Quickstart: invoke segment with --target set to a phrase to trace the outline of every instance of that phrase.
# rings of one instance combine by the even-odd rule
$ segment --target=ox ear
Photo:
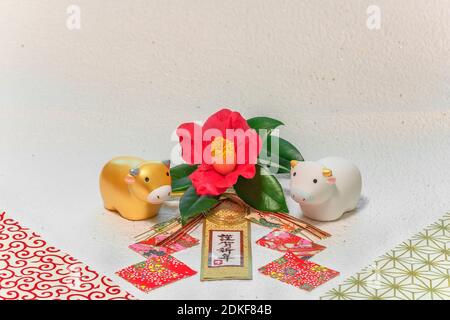
[[[139,173],[139,168],[133,168],[129,170],[129,174],[124,178],[124,181],[128,184],[132,184],[136,182],[135,176],[136,177]]]
[[[331,170],[327,168],[323,168],[322,171],[323,176],[326,177],[326,180],[328,184],[332,185],[336,183],[336,179],[333,175],[332,170]]]
[[[129,174],[125,176],[124,180],[126,184],[132,184],[136,182],[135,177]]]

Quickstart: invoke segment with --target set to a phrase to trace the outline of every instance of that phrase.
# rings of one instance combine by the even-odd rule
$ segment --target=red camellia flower
[[[261,140],[257,132],[250,128],[246,120],[237,112],[226,109],[222,109],[208,118],[203,126],[193,123],[185,123],[179,126],[177,131],[182,149],[182,157],[189,165],[199,164],[199,168],[189,176],[198,195],[219,195],[235,184],[240,176],[249,179],[254,177],[256,170],[255,166],[262,145]]]

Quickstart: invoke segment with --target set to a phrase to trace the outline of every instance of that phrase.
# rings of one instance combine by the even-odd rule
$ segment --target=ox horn
[[[171,161],[169,160],[165,160],[161,162],[169,168],[170,168]]]
[[[140,169],[138,168],[133,168],[129,170],[129,174],[134,177],[138,175],[140,171]]]
[[[290,162],[291,168],[295,167],[297,165],[298,161],[296,160],[291,160]]]
[[[327,168],[323,168],[322,171],[323,176],[326,177],[331,177],[333,173],[331,172],[333,171]]]

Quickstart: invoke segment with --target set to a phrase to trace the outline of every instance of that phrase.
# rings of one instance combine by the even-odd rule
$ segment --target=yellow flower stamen
[[[236,156],[235,151],[234,142],[226,139],[222,137],[216,137],[211,144],[211,154],[213,162],[213,166],[216,171],[224,175],[225,175],[233,171],[236,166]]]

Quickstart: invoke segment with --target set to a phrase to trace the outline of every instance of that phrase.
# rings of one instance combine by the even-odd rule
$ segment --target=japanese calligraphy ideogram
[[[210,230],[210,249],[211,251],[209,257],[208,266],[211,267],[239,266],[243,266],[243,255],[242,251],[243,247],[242,240],[242,231],[221,230]]]

